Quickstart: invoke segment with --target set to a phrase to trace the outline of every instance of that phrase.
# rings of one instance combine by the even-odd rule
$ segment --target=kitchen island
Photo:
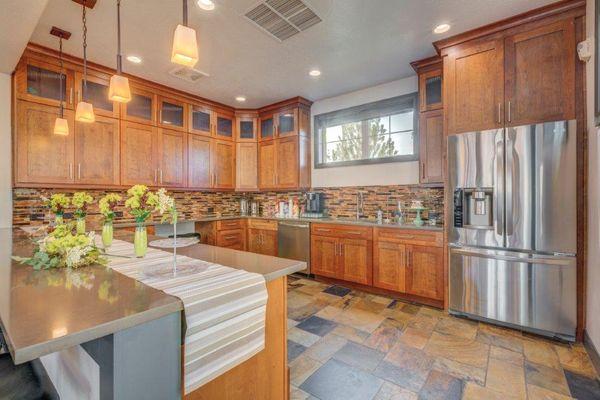
[[[60,370],[63,380],[70,379],[79,386],[71,389],[90,398],[158,398],[182,398],[181,372],[182,336],[181,321],[182,301],[110,269],[99,265],[72,270],[35,271],[12,260],[11,255],[29,256],[34,246],[19,230],[0,229],[0,312],[1,327],[15,364],[41,359],[51,379]],[[286,275],[305,268],[305,263],[199,244],[185,249],[180,249],[180,253],[201,260],[261,274],[266,278],[269,297],[267,304],[265,350],[188,395],[192,399],[224,399],[247,398],[247,393],[258,393],[255,398],[274,399],[286,398],[288,391],[286,356]],[[230,382],[228,392],[222,390],[221,382]]]

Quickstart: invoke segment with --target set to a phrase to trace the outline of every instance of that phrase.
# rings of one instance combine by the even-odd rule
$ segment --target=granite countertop
[[[292,221],[314,223],[324,223],[350,225],[373,227],[401,229],[420,230],[443,232],[444,228],[441,224],[433,226],[425,224],[420,227],[410,224],[383,223],[379,224],[373,220],[363,219],[359,220],[348,218],[335,218],[331,217],[317,218],[284,218],[275,216],[271,217],[265,216],[219,215],[221,216],[214,215],[195,219],[181,220],[180,223],[191,222],[212,222],[221,220],[240,219],[259,219],[283,221]],[[115,228],[134,227],[136,223],[123,223],[121,224],[115,224]],[[149,221],[145,225],[159,225],[160,222]]]
[[[182,310],[183,306],[180,300],[104,266],[94,265],[73,270],[61,269],[36,271],[30,266],[22,265],[11,259],[11,255],[28,256],[32,254],[33,244],[20,229],[0,229],[0,289],[0,324],[15,364],[20,364],[63,349],[111,334]],[[305,269],[307,263],[206,245],[199,244],[177,250],[179,254],[234,268],[262,274],[267,281]],[[133,233],[115,233],[119,239],[133,241]]]

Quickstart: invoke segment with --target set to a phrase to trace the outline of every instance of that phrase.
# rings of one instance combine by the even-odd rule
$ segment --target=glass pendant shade
[[[128,78],[121,75],[113,75],[110,80],[109,91],[109,100],[117,102],[126,103],[131,100],[131,93]]]
[[[54,134],[59,135],[65,136],[69,134],[69,129],[68,122],[65,118],[57,117],[55,121],[54,132]]]
[[[76,112],[75,116],[76,120],[80,122],[91,123],[95,121],[95,117],[93,107],[91,103],[80,101],[77,105]]]
[[[189,67],[194,67],[198,60],[198,49],[195,30],[189,27],[179,24],[174,33],[171,62]]]

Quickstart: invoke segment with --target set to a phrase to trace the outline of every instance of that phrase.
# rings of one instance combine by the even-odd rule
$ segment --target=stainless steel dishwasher
[[[310,275],[310,225],[306,222],[280,221],[278,224],[278,257],[286,258],[296,260],[305,261],[307,264],[307,269],[300,271],[301,273]]]

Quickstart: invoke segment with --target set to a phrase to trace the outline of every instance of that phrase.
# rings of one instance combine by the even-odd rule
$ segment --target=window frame
[[[314,149],[314,168],[319,169],[343,167],[349,166],[382,164],[396,162],[413,162],[419,160],[419,115],[418,92],[414,92],[408,94],[381,100],[370,103],[317,115],[313,116],[314,135],[313,133]],[[323,139],[325,130],[329,127],[337,125],[321,126],[320,118],[333,115],[368,109],[375,110],[379,107],[382,107],[396,100],[400,104],[406,103],[412,106],[400,106],[400,109],[392,113],[383,113],[378,117],[387,117],[407,111],[412,109],[413,115],[413,134],[414,154],[408,155],[400,155],[388,157],[331,162],[323,162],[324,147],[326,143]],[[377,116],[372,116],[369,118],[364,118],[354,121],[348,121],[343,123],[359,122],[362,123],[368,119],[377,118]]]

